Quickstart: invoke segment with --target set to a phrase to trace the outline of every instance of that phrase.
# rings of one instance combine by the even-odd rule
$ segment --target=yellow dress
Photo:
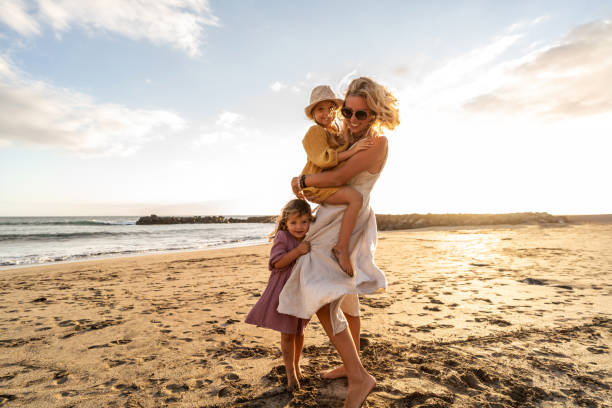
[[[338,164],[338,153],[345,151],[349,145],[347,141],[342,142],[337,139],[337,134],[329,131],[319,125],[313,125],[307,132],[302,141],[305,150],[307,155],[307,162],[301,174],[316,174],[337,166]],[[308,187],[303,190],[309,193],[309,200],[320,204],[337,191],[340,187],[328,188],[324,188]]]

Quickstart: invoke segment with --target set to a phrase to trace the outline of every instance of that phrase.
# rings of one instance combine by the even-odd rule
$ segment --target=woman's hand
[[[291,185],[293,192],[297,198],[302,199],[304,199],[304,195],[300,189],[299,186],[299,179],[298,177],[294,177],[291,181]]]

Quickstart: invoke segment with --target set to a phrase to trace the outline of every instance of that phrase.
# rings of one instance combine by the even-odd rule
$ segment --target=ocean
[[[0,270],[18,266],[82,260],[100,257],[126,256],[174,251],[185,251],[259,244],[267,242],[266,235],[273,230],[274,225],[269,223],[197,224],[149,225],[135,225],[139,217],[131,216],[93,216],[89,217],[0,217]],[[239,219],[246,217],[232,216]]]

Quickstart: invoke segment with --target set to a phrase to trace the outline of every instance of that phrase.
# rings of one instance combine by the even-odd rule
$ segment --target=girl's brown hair
[[[286,204],[283,208],[280,215],[277,217],[275,229],[272,233],[268,235],[268,239],[272,241],[276,235],[278,231],[284,230],[285,232],[287,229],[287,221],[290,216],[296,214],[300,216],[305,215],[309,215],[311,220],[314,221],[311,208],[307,201],[300,199],[293,199]]]

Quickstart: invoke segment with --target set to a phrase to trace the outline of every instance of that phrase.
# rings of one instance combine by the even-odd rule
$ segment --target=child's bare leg
[[[286,370],[287,377],[288,383],[287,387],[288,391],[293,391],[299,389],[299,382],[296,374],[294,360],[295,362],[295,334],[281,333],[281,349]]]
[[[356,190],[348,186],[344,186],[330,196],[323,203],[335,205],[348,205],[343,216],[337,245],[332,249],[341,267],[349,276],[353,276],[353,269],[350,260],[349,246],[351,236],[357,220],[363,201],[363,195]]]
[[[304,341],[304,335],[296,334],[294,342],[294,365],[297,379],[299,380],[303,378],[303,376],[300,369],[299,362],[301,355],[303,347]]]

